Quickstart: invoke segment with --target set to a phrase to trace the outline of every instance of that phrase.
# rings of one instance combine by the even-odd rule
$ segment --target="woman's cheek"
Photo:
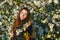
[[[22,14],[20,14],[20,18],[22,18]]]
[[[26,15],[23,17],[26,18]]]

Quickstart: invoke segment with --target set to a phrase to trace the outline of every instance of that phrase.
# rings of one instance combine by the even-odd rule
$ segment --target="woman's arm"
[[[31,27],[32,22],[30,21],[23,26],[23,30],[25,31],[30,27]]]

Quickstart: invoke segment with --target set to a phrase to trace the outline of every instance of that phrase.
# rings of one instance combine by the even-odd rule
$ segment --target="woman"
[[[26,8],[22,8],[19,13],[18,12],[17,18],[14,23],[12,29],[11,27],[11,32],[10,37],[11,35],[11,40],[33,40],[31,39],[32,29],[32,21],[30,17],[30,13],[29,9],[25,7]]]

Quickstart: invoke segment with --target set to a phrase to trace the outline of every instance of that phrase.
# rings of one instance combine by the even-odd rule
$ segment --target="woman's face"
[[[28,12],[27,11],[23,9],[20,13],[20,19],[23,20],[27,17]]]

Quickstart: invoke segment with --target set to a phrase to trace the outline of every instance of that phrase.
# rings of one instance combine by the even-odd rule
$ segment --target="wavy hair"
[[[23,9],[27,11],[28,14],[27,17],[24,19],[28,25],[29,21],[31,25],[32,23],[32,19],[30,15],[30,10],[27,8],[25,7],[23,8],[21,10],[20,9],[18,14],[17,12],[18,16],[17,14],[17,19],[15,20],[11,29],[11,31],[15,31],[18,26],[19,24],[20,26],[21,19],[20,18],[20,14],[19,16],[20,13]]]

